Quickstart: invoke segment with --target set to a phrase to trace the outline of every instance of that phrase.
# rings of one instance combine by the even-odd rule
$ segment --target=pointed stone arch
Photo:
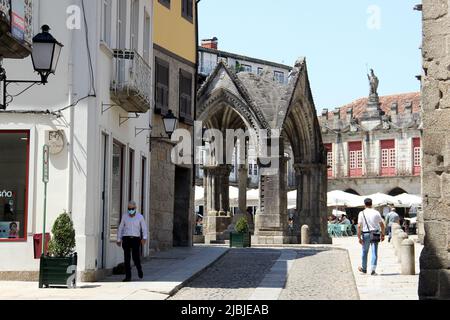
[[[247,72],[236,74],[221,62],[199,90],[197,98],[198,102],[197,120],[204,122],[204,128],[221,130],[245,128],[255,130],[257,134],[262,130],[280,130],[281,137],[269,136],[268,141],[279,144],[279,154],[271,154],[268,159],[279,163],[278,174],[264,172],[264,167],[260,167],[260,207],[255,223],[255,239],[257,243],[278,244],[290,243],[288,235],[286,162],[284,150],[285,143],[290,145],[295,159],[294,166],[297,174],[298,210],[301,224],[309,224],[312,241],[316,243],[331,243],[327,230],[326,203],[327,173],[324,149],[319,125],[308,79],[305,59],[301,59],[295,65],[288,85],[277,84],[268,72],[258,76]],[[204,182],[208,206],[205,211],[207,216],[206,238],[212,241],[216,240],[220,233],[224,233],[226,224],[231,223],[231,217],[226,212],[230,169],[230,163],[217,167],[205,167]],[[245,168],[240,168],[240,195],[245,196],[247,189],[247,176]],[[215,230],[210,232],[208,225]]]

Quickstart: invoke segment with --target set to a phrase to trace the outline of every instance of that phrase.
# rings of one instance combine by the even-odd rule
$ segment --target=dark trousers
[[[131,279],[131,255],[135,265],[137,269],[140,274],[142,273],[142,269],[140,255],[141,238],[137,237],[123,237],[123,242],[122,246],[124,251],[125,264],[126,274],[126,279]]]

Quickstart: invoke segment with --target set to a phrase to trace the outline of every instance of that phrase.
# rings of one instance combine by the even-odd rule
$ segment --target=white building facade
[[[140,211],[149,222],[150,151],[148,138],[153,107],[152,80],[152,0],[33,0],[33,30],[37,33],[41,25],[49,24],[53,36],[64,45],[55,75],[50,75],[48,85],[36,86],[14,98],[5,111],[0,112],[0,227],[7,228],[12,222],[19,225],[19,233],[12,238],[6,232],[0,232],[0,279],[21,280],[37,280],[39,260],[35,258],[34,236],[43,232],[44,192],[43,173],[43,144],[51,144],[47,201],[46,233],[50,233],[54,220],[65,211],[71,214],[76,232],[76,251],[78,255],[78,272],[80,281],[94,281],[105,276],[111,269],[123,261],[123,251],[116,244],[118,223],[130,200],[136,201]],[[35,79],[30,57],[23,60],[4,59],[3,64],[9,79]],[[26,87],[10,85],[7,90],[10,95],[18,94]],[[149,255],[149,249],[144,247],[144,255]]]
[[[260,59],[245,56],[228,52],[222,51],[218,49],[218,39],[216,38],[210,39],[202,40],[202,44],[199,48],[199,71],[200,79],[204,78],[210,75],[220,61],[224,62],[229,67],[233,69],[237,72],[250,72],[259,75],[263,72],[270,72],[276,81],[282,84],[287,84],[292,67],[285,65]]]

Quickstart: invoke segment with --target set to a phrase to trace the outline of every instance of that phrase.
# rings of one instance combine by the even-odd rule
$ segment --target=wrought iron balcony
[[[0,0],[0,56],[4,58],[21,59],[31,55],[33,34],[32,25],[32,0]]]
[[[151,68],[137,52],[132,50],[128,50],[114,49],[113,68],[111,87],[111,99],[126,111],[132,113],[145,113],[150,110],[152,98],[152,88],[151,84],[152,74]]]

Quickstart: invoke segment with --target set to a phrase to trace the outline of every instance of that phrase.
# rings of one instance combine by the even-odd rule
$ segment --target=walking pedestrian
[[[395,207],[391,206],[390,208],[390,212],[386,215],[385,223],[387,227],[388,241],[390,243],[392,239],[393,234],[392,233],[392,225],[395,223],[400,223],[400,218],[397,212]]]
[[[376,270],[378,262],[378,246],[380,241],[384,241],[385,237],[385,225],[380,213],[372,207],[373,205],[372,199],[365,199],[365,205],[366,209],[359,214],[358,223],[358,236],[359,242],[362,246],[362,266],[357,269],[362,273],[367,275],[368,255],[370,248],[372,252],[371,266],[372,270],[371,275],[377,275]]]
[[[137,212],[137,207],[135,201],[130,201],[128,205],[128,212],[122,218],[118,231],[117,245],[123,247],[126,273],[126,277],[122,282],[130,282],[132,277],[131,268],[131,255],[137,269],[139,278],[144,279],[140,256],[141,256],[140,248],[146,244],[148,231],[146,223],[143,216]]]

